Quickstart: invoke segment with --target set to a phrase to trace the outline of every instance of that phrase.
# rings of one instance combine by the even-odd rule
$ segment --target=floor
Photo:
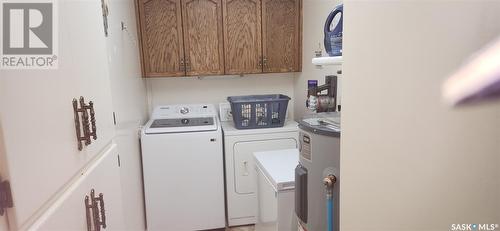
[[[254,226],[241,226],[237,227],[227,228],[226,231],[254,231]]]

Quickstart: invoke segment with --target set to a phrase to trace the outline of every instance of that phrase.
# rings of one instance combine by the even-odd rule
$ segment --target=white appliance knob
[[[187,107],[183,107],[180,109],[180,113],[182,114],[186,114],[189,113],[189,108]]]

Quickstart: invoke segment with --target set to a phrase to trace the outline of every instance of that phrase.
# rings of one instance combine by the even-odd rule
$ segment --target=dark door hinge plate
[[[0,216],[3,216],[5,213],[5,209],[7,208],[11,208],[13,207],[13,203],[10,185],[9,181],[1,181],[0,184]]]

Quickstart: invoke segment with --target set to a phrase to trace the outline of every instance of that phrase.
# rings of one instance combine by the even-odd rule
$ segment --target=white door
[[[59,68],[55,70],[0,70],[0,127],[3,131],[5,147],[4,159],[8,168],[8,173],[14,199],[14,208],[9,209],[9,223],[12,229],[20,228],[35,216],[35,211],[43,211],[45,203],[54,196],[57,191],[75,177],[82,168],[109,144],[114,134],[112,115],[112,106],[106,58],[107,56],[100,0],[72,0],[70,1],[58,1],[58,25]],[[97,126],[97,140],[82,151],[78,151],[77,146],[72,99],[81,96],[94,102]]]
[[[120,175],[120,171],[118,163],[118,155],[116,145],[113,144],[110,148],[101,155],[99,155],[97,160],[90,165],[81,175],[53,204],[32,226],[27,229],[32,230],[62,231],[69,230],[87,230],[87,219],[84,200],[86,196],[90,196],[91,189],[94,189],[96,198],[101,193],[103,194],[105,222],[107,231],[114,230],[123,230],[124,228]],[[99,214],[101,218],[103,214]]]

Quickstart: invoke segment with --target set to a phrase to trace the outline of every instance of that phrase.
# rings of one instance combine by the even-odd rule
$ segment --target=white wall
[[[323,44],[324,36],[323,28],[328,15],[340,1],[330,0],[303,0],[303,58],[302,56],[303,67],[302,72],[297,74],[294,85],[295,96],[294,94],[295,104],[294,111],[295,119],[298,120],[305,114],[306,110],[305,104],[307,96],[307,80],[318,80],[318,84],[320,85],[324,84],[325,75],[336,75],[339,66],[326,66],[322,69],[319,69],[311,63],[312,58],[315,57],[315,51],[321,48],[324,56],[327,55]],[[341,95],[342,89],[341,87],[342,79],[341,75],[338,75],[338,104],[342,103]]]
[[[451,230],[451,224],[459,223],[500,224],[500,101],[463,108],[449,108],[442,103],[440,88],[445,78],[465,61],[469,55],[500,34],[500,1],[345,1],[344,32],[343,99],[341,160],[341,227],[343,231],[362,230]]]
[[[229,96],[241,95],[264,94],[285,94],[292,98],[288,105],[288,111],[292,120],[294,102],[294,77],[295,73],[285,73],[283,74],[267,74],[245,75],[243,77],[235,76],[221,76],[203,77],[201,80],[195,77],[152,78],[147,80],[149,98],[150,112],[155,106],[167,104],[188,103],[211,103],[217,106],[221,102],[227,102],[226,98]]]
[[[110,14],[108,18],[109,26],[109,35],[107,39],[109,67],[110,75],[114,110],[116,115],[117,124],[132,123],[138,123],[142,124],[147,117],[146,90],[145,81],[142,77],[140,63],[140,59],[137,34],[137,28],[135,18],[135,0],[107,0]],[[121,22],[125,23],[127,30],[122,30],[121,26]]]
[[[140,149],[138,133],[138,129],[146,120],[148,116],[147,111],[147,101],[145,80],[141,77],[140,60],[137,33],[135,9],[135,0],[105,0],[109,5],[109,15],[108,19],[109,27],[109,35],[107,39],[108,58],[111,87],[111,91],[113,103],[113,110],[116,116],[116,135],[114,139],[118,146],[121,166],[120,167],[122,196],[126,230],[145,230],[142,172]],[[125,23],[127,30],[122,30],[121,22]]]

